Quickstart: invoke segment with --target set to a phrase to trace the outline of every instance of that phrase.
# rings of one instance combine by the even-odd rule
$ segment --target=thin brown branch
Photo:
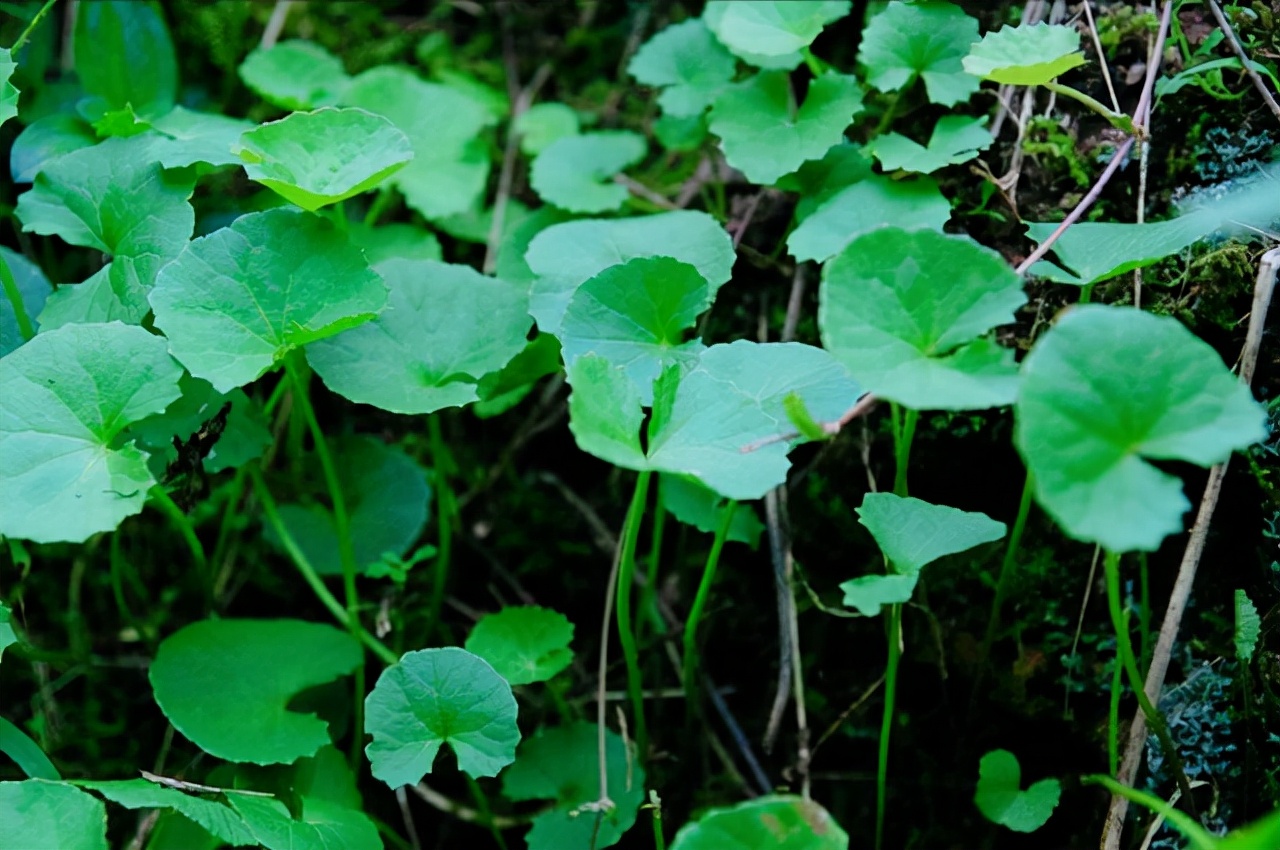
[[[1093,42],[1104,81],[1109,94],[1113,111],[1117,113],[1121,111],[1109,67],[1092,11],[1092,0],[1086,0],[1083,4],[1085,16],[1088,23],[1090,36]]]
[[[1235,54],[1240,61],[1246,73],[1276,119],[1280,122],[1280,105],[1272,94],[1267,88],[1261,76],[1253,66],[1231,25],[1225,16],[1217,0],[1206,0],[1206,2]]]

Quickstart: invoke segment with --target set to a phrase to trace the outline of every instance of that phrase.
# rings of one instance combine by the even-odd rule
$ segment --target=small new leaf
[[[988,820],[1019,832],[1032,832],[1040,828],[1049,818],[1058,804],[1061,788],[1059,781],[1051,778],[1040,780],[1026,789],[1021,788],[1020,766],[1016,757],[1006,750],[994,750],[983,756],[974,800],[978,808]]]

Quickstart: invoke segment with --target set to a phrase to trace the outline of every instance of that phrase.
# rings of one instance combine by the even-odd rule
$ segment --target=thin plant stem
[[[1194,811],[1194,802],[1191,789],[1183,767],[1181,759],[1163,716],[1153,704],[1144,687],[1143,679],[1138,667],[1122,606],[1118,554],[1109,551],[1104,554],[1104,568],[1109,610],[1117,638],[1118,663],[1122,664],[1127,678],[1151,729],[1156,735],[1166,758],[1171,765],[1180,790]]]
[[[489,830],[500,850],[507,850],[507,845],[498,826],[495,822],[492,809],[487,796],[476,779],[465,773],[469,790],[475,803],[479,816],[478,821]]]
[[[1140,597],[1139,604],[1139,659],[1142,670],[1149,667],[1151,635],[1150,628],[1150,588],[1148,560],[1145,552],[1138,552]]]
[[[1130,133],[1134,132],[1134,126],[1133,121],[1130,117],[1114,111],[1096,99],[1070,86],[1050,81],[1043,84],[1043,87],[1055,93],[1077,101],[1106,120],[1118,129]]]
[[[632,589],[634,581],[636,545],[645,509],[651,474],[648,470],[638,473],[633,495],[624,523],[621,539],[615,604],[619,638],[627,672],[628,691],[634,716],[636,742],[638,757],[643,760],[647,752],[647,728],[644,715],[643,686],[632,616]]]
[[[449,483],[449,459],[438,415],[433,415],[428,418],[429,439],[434,471],[433,482],[435,490],[438,536],[434,575],[428,606],[428,620],[431,629],[435,629],[439,623],[451,568],[452,540],[456,510],[455,496]]]
[[[309,397],[308,375],[304,375],[296,356],[292,354],[285,359],[286,371],[293,385],[294,399],[311,434],[315,452],[320,462],[331,502],[340,557],[348,628],[357,640],[362,629],[359,617],[359,599],[356,584],[357,565],[348,512],[341,482],[333,458]],[[352,723],[353,727],[351,764],[359,764],[363,744],[364,668],[361,664],[355,669]]]
[[[727,539],[737,505],[736,501],[730,500],[722,510],[722,516],[706,561],[703,573],[687,618],[683,638],[683,681],[686,692],[687,707],[691,715],[696,711],[699,688],[696,672],[698,667],[697,627],[710,595],[722,549]]]
[[[663,488],[659,487],[657,501],[652,519],[652,530],[646,570],[646,580],[641,593],[640,610],[644,616],[641,622],[641,635],[650,626],[657,625],[656,631],[661,632],[663,624],[655,606],[656,591],[667,517],[667,512],[661,500]]]
[[[351,630],[364,645],[378,658],[390,666],[399,662],[399,657],[358,623],[351,620],[346,609],[329,590],[281,518],[276,503],[256,465],[251,464],[246,467],[268,523],[276,534],[288,556],[319,600],[342,626]]]
[[[24,45],[39,24],[56,3],[56,0],[47,0],[44,4],[37,12],[29,23],[19,36],[10,49],[11,54],[16,54]]]
[[[7,298],[13,307],[15,318],[20,334],[25,342],[35,337],[35,329],[28,314],[20,292],[7,262],[2,254],[0,254],[0,282]]]
[[[895,444],[895,469],[894,494],[906,497],[908,491],[907,474],[910,451],[919,414],[917,410],[907,409],[902,417],[902,430]]]
[[[1018,512],[1008,540],[998,576],[991,610],[979,658],[986,659],[989,653],[999,626],[1000,614],[1016,569],[1020,544],[1030,512],[1034,490],[1034,479],[1029,469],[1026,474]]]
[[[208,561],[202,545],[189,518],[173,500],[163,486],[154,486],[149,494],[154,503],[176,528],[190,551],[196,567],[207,583]]]
[[[1119,718],[1122,693],[1123,669],[1117,658],[1113,671],[1109,701],[1107,738],[1108,752],[1108,766],[1110,775],[1115,776],[1119,769]],[[1129,623],[1128,611],[1126,609],[1123,619],[1125,629]]]
[[[650,791],[650,807],[652,811],[652,824],[655,850],[666,850],[665,838],[663,833],[661,801],[658,797],[656,792]]]

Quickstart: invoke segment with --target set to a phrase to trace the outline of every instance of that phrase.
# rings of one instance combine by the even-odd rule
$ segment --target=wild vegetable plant
[[[163,522],[190,576],[189,622],[151,634],[146,679],[164,720],[202,755],[195,777],[68,777],[16,723],[0,718],[0,748],[28,778],[0,783],[0,848],[102,849],[123,808],[163,812],[149,847],[171,847],[192,834],[201,844],[343,850],[406,844],[379,814],[408,788],[505,844],[513,826],[533,850],[613,846],[653,808],[653,843],[666,846],[658,792],[668,730],[654,723],[652,660],[666,635],[662,538],[667,517],[711,535],[670,652],[690,722],[709,710],[714,659],[703,655],[726,546],[760,540],[755,503],[786,487],[798,445],[835,438],[855,417],[888,415],[894,470],[891,492],[867,493],[856,513],[883,556],[840,583],[846,616],[884,616],[885,666],[872,823],[841,823],[811,793],[803,726],[799,781],[744,801],[719,799],[672,832],[672,850],[839,850],[893,833],[892,769],[905,617],[930,563],[1004,539],[982,654],[991,649],[1033,502],[1072,540],[1099,545],[1120,671],[1176,764],[1176,749],[1146,693],[1122,595],[1121,558],[1154,550],[1183,527],[1183,483],[1154,463],[1213,465],[1266,436],[1264,412],[1211,348],[1174,319],[1111,304],[1078,306],[1055,321],[1020,360],[999,334],[1027,303],[1026,280],[998,253],[949,227],[954,205],[935,176],[993,146],[986,118],[968,104],[983,82],[1043,87],[1082,103],[1127,134],[1142,128],[1057,78],[1084,62],[1077,31],[1064,26],[1004,27],[979,38],[979,23],[949,2],[890,3],[864,26],[857,67],[837,68],[813,52],[816,39],[851,13],[849,0],[706,3],[701,15],[659,30],[629,58],[629,75],[656,92],[658,146],[720,157],[752,187],[787,193],[796,203],[777,253],[822,266],[816,318],[821,345],[706,332],[708,316],[742,270],[722,184],[705,189],[702,209],[684,209],[623,173],[660,155],[642,128],[591,127],[566,103],[512,104],[466,74],[429,79],[407,65],[382,64],[351,75],[342,59],[304,38],[261,44],[239,62],[239,77],[258,99],[255,121],[182,105],[176,50],[161,6],[146,2],[80,2],[72,31],[79,77],[65,107],[29,120],[18,88],[25,41],[56,4],[47,0],[1,60],[0,120],[24,123],[10,154],[12,178],[25,186],[11,215],[24,234],[59,238],[91,274],[55,287],[33,257],[0,249],[0,531],[15,569],[61,556],[106,559],[113,578],[131,571],[120,544],[127,524]],[[623,472],[631,494],[606,583],[594,712],[564,698],[584,624],[540,605],[514,605],[480,618],[462,639],[444,615],[469,482],[443,424],[448,410],[505,416],[550,375],[568,384],[568,430],[578,450]],[[1026,483],[1013,527],[981,514],[911,497],[911,452],[926,412],[1010,409]],[[1252,183],[1223,200],[1153,224],[1029,224],[1028,236],[1055,249],[1027,274],[1080,288],[1154,262],[1231,225],[1262,227],[1276,215],[1266,189]],[[1019,832],[1040,828],[1059,801],[1061,783],[1042,777],[1024,789],[1016,755],[995,749],[976,766],[975,805],[987,819]],[[236,549],[259,538],[292,572],[271,576],[331,619],[226,615]],[[1272,848],[1276,816],[1222,839],[1143,793],[1101,775],[1084,778],[1166,814],[1198,848]],[[415,438],[397,443],[334,426],[333,410],[376,413]],[[0,648],[12,666],[29,650],[18,600],[0,607]],[[203,203],[232,180],[258,187],[222,219]],[[605,705],[613,633],[627,695],[616,717]],[[486,248],[482,267],[446,262],[440,236]],[[1246,661],[1258,639],[1257,613],[1244,597],[1236,643]],[[514,157],[524,157],[534,211],[508,197]],[[913,137],[900,119],[919,103],[950,110]],[[492,195],[492,130],[500,124],[511,140]],[[471,795],[465,806],[421,783],[435,775]],[[536,725],[526,711],[545,704],[558,721]],[[1119,723],[1114,712],[1107,732],[1114,759]]]

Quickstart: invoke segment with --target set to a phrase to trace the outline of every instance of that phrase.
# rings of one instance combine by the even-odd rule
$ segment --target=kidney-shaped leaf
[[[862,34],[859,61],[867,70],[867,82],[880,91],[899,91],[918,78],[923,80],[930,102],[949,107],[966,100],[979,88],[979,81],[966,72],[962,64],[971,46],[979,37],[978,22],[953,3],[928,0],[914,3],[891,2],[869,22]]]
[[[1265,437],[1265,414],[1244,386],[1236,382],[1215,351],[1176,320],[1128,308],[1090,305],[1074,308],[1042,337],[1023,363],[1023,380],[1016,406],[1015,441],[1035,481],[1038,501],[1073,538],[1098,543],[1110,551],[1155,550],[1167,535],[1180,531],[1182,514],[1189,508],[1180,480],[1157,469],[1146,460],[1181,460],[1206,467]]]
[[[969,73],[997,83],[1029,86],[1047,83],[1063,73],[1086,62],[1083,55],[1079,52],[1080,34],[1075,28],[1065,25],[1051,25],[1044,22],[1030,26],[1008,26],[986,33],[980,41],[972,45],[970,52],[963,60],[964,69]]]
[[[854,240],[824,268],[820,297],[819,320],[824,344],[871,393],[916,409],[974,409],[1013,403],[1018,379],[1012,352],[981,336],[996,326],[1013,321],[1013,311],[1026,301],[1019,279],[996,253],[965,237],[950,236],[931,230],[905,230],[889,227],[870,231]]]
[[[875,174],[839,190],[801,221],[787,239],[788,249],[798,260],[824,262],[838,253],[857,236],[890,222],[903,229],[920,228],[941,229],[951,216],[950,203],[941,193],[933,179],[895,180]]]
[[[802,106],[796,110],[787,74],[780,72],[763,72],[742,83],[727,89],[716,97],[710,116],[710,130],[721,138],[726,160],[755,183],[770,184],[801,166],[805,161],[819,159],[833,146],[841,142],[852,117],[862,109],[863,90],[855,77],[828,73],[812,81]]]
[[[0,534],[40,542],[81,542],[94,533],[114,529],[124,518],[141,511],[148,489],[155,483],[142,450],[116,439],[129,424],[161,411],[180,395],[178,384],[182,371],[165,350],[162,339],[140,328],[117,323],[100,325],[73,325],[42,333],[0,361],[0,505]]]
[[[713,218],[702,212],[680,210],[653,215],[629,218],[573,221],[549,226],[533,238],[525,255],[526,262],[537,276],[531,290],[530,311],[544,332],[557,333],[573,294],[582,283],[608,268],[638,257],[670,257],[696,267],[709,286],[708,299],[730,278],[735,255],[730,237]]]
[[[425,472],[417,462],[399,449],[369,437],[359,436],[341,440],[335,450],[335,464],[346,502],[351,537],[358,568],[364,570],[379,563],[386,553],[397,559],[406,554],[420,535],[427,522],[431,493]],[[315,503],[280,505],[280,519],[317,572],[324,575],[341,575],[343,571],[339,539],[331,508]],[[281,544],[269,525],[265,536],[274,544]]]
[[[175,260],[163,269],[150,296],[156,324],[169,337],[171,353],[194,375],[204,378],[222,393],[250,382],[269,369],[289,351],[364,323],[384,307],[388,295],[382,279],[369,268],[360,250],[341,238],[335,228],[321,217],[284,209],[242,215],[232,225],[191,242]]]
[[[259,47],[252,51],[239,66],[239,75],[247,86],[272,104],[286,110],[305,110],[335,104],[350,81],[340,60],[316,43],[303,40],[285,40],[266,48]]]
[[[797,796],[775,795],[750,800],[728,808],[711,809],[698,820],[681,827],[671,846],[671,850],[759,850],[766,847],[772,850],[848,850],[849,836],[819,804]]]
[[[0,822],[5,826],[0,832],[0,850],[107,850],[106,829],[106,809],[102,802],[69,784],[39,779],[30,779],[20,782],[0,782]]]
[[[95,791],[110,801],[129,809],[172,809],[199,825],[224,842],[233,846],[251,846],[256,843],[254,836],[235,811],[218,802],[194,796],[141,779],[79,782],[80,786]]]
[[[697,341],[685,342],[683,338],[710,301],[708,283],[694,266],[666,257],[633,259],[622,265],[612,266],[581,285],[573,295],[559,331],[565,363],[570,365],[578,357],[591,352],[624,369],[640,390],[643,404],[652,404],[652,385],[665,366],[675,363],[692,364],[703,346]]]
[[[294,819],[286,806],[279,800],[233,793],[228,800],[253,834],[253,839],[268,850],[384,850],[376,825],[363,812],[324,800],[305,797],[301,800],[300,818]]]
[[[586,134],[564,136],[547,145],[534,159],[530,172],[530,184],[543,200],[569,212],[591,214],[618,210],[625,202],[629,193],[625,187],[612,181],[613,176],[641,160],[647,151],[643,136],[629,131],[600,131]]]
[[[206,752],[224,760],[260,764],[288,763],[313,753],[331,741],[327,724],[317,716],[288,710],[287,703],[299,692],[351,673],[361,662],[360,645],[348,634],[328,626],[296,620],[232,620],[203,620],[187,626],[163,640],[148,673],[158,705],[176,729]]]
[[[1050,778],[1040,780],[1026,789],[1021,789],[1021,770],[1016,756],[1005,750],[994,750],[984,755],[980,761],[978,782],[974,800],[978,808],[988,820],[1019,832],[1032,832],[1040,828],[1049,818],[1058,804],[1061,788],[1058,780]]]
[[[366,700],[366,726],[374,740],[365,748],[374,776],[393,788],[416,783],[429,773],[442,744],[448,743],[456,756],[459,768],[473,777],[493,776],[513,761],[520,735],[516,722],[517,706],[509,684],[484,660],[462,648],[450,647],[407,652],[398,663],[384,671]]]
[[[732,80],[736,66],[736,60],[713,35],[701,19],[692,19],[668,27],[655,35],[637,51],[628,68],[631,75],[645,85],[663,87],[658,103],[667,115],[679,117],[699,116],[721,89]]]
[[[704,9],[704,21],[722,43],[745,60],[762,66],[790,69],[800,62],[799,51],[809,46],[826,25],[848,14],[851,6],[849,0],[766,0],[748,3],[711,0]],[[782,65],[767,60],[786,60]]]
[[[473,628],[466,641],[466,649],[489,663],[510,684],[519,685],[548,680],[568,666],[573,654],[569,646],[575,630],[573,624],[559,612],[536,606],[505,607],[499,612],[485,616]]]
[[[503,795],[515,801],[547,799],[555,800],[553,808],[536,816],[526,840],[529,850],[562,850],[593,845],[600,848],[614,845],[634,823],[638,809],[644,798],[644,772],[628,755],[624,741],[609,729],[605,733],[605,756],[610,798],[616,806],[600,818],[598,828],[595,814],[574,811],[598,799],[599,767],[597,728],[594,724],[578,722],[565,726],[541,729],[520,744],[515,763],[502,774]]]
[[[965,511],[888,493],[868,493],[857,511],[860,523],[869,530],[896,573],[906,574],[915,573],[934,560],[1003,538],[1006,531],[1005,524],[991,519],[982,513]]]
[[[415,155],[408,139],[388,118],[355,108],[324,108],[311,112],[296,112],[281,120],[262,125],[241,135],[239,153],[249,177],[274,191],[305,210],[312,211],[368,191],[404,166]]]
[[[530,324],[525,293],[510,283],[482,275],[468,267],[423,260],[392,259],[376,266],[389,285],[388,309],[368,324],[307,347],[308,360],[330,389],[354,401],[401,413],[428,413],[446,407],[465,405],[478,399],[477,385],[483,376],[500,369],[523,349]]]

